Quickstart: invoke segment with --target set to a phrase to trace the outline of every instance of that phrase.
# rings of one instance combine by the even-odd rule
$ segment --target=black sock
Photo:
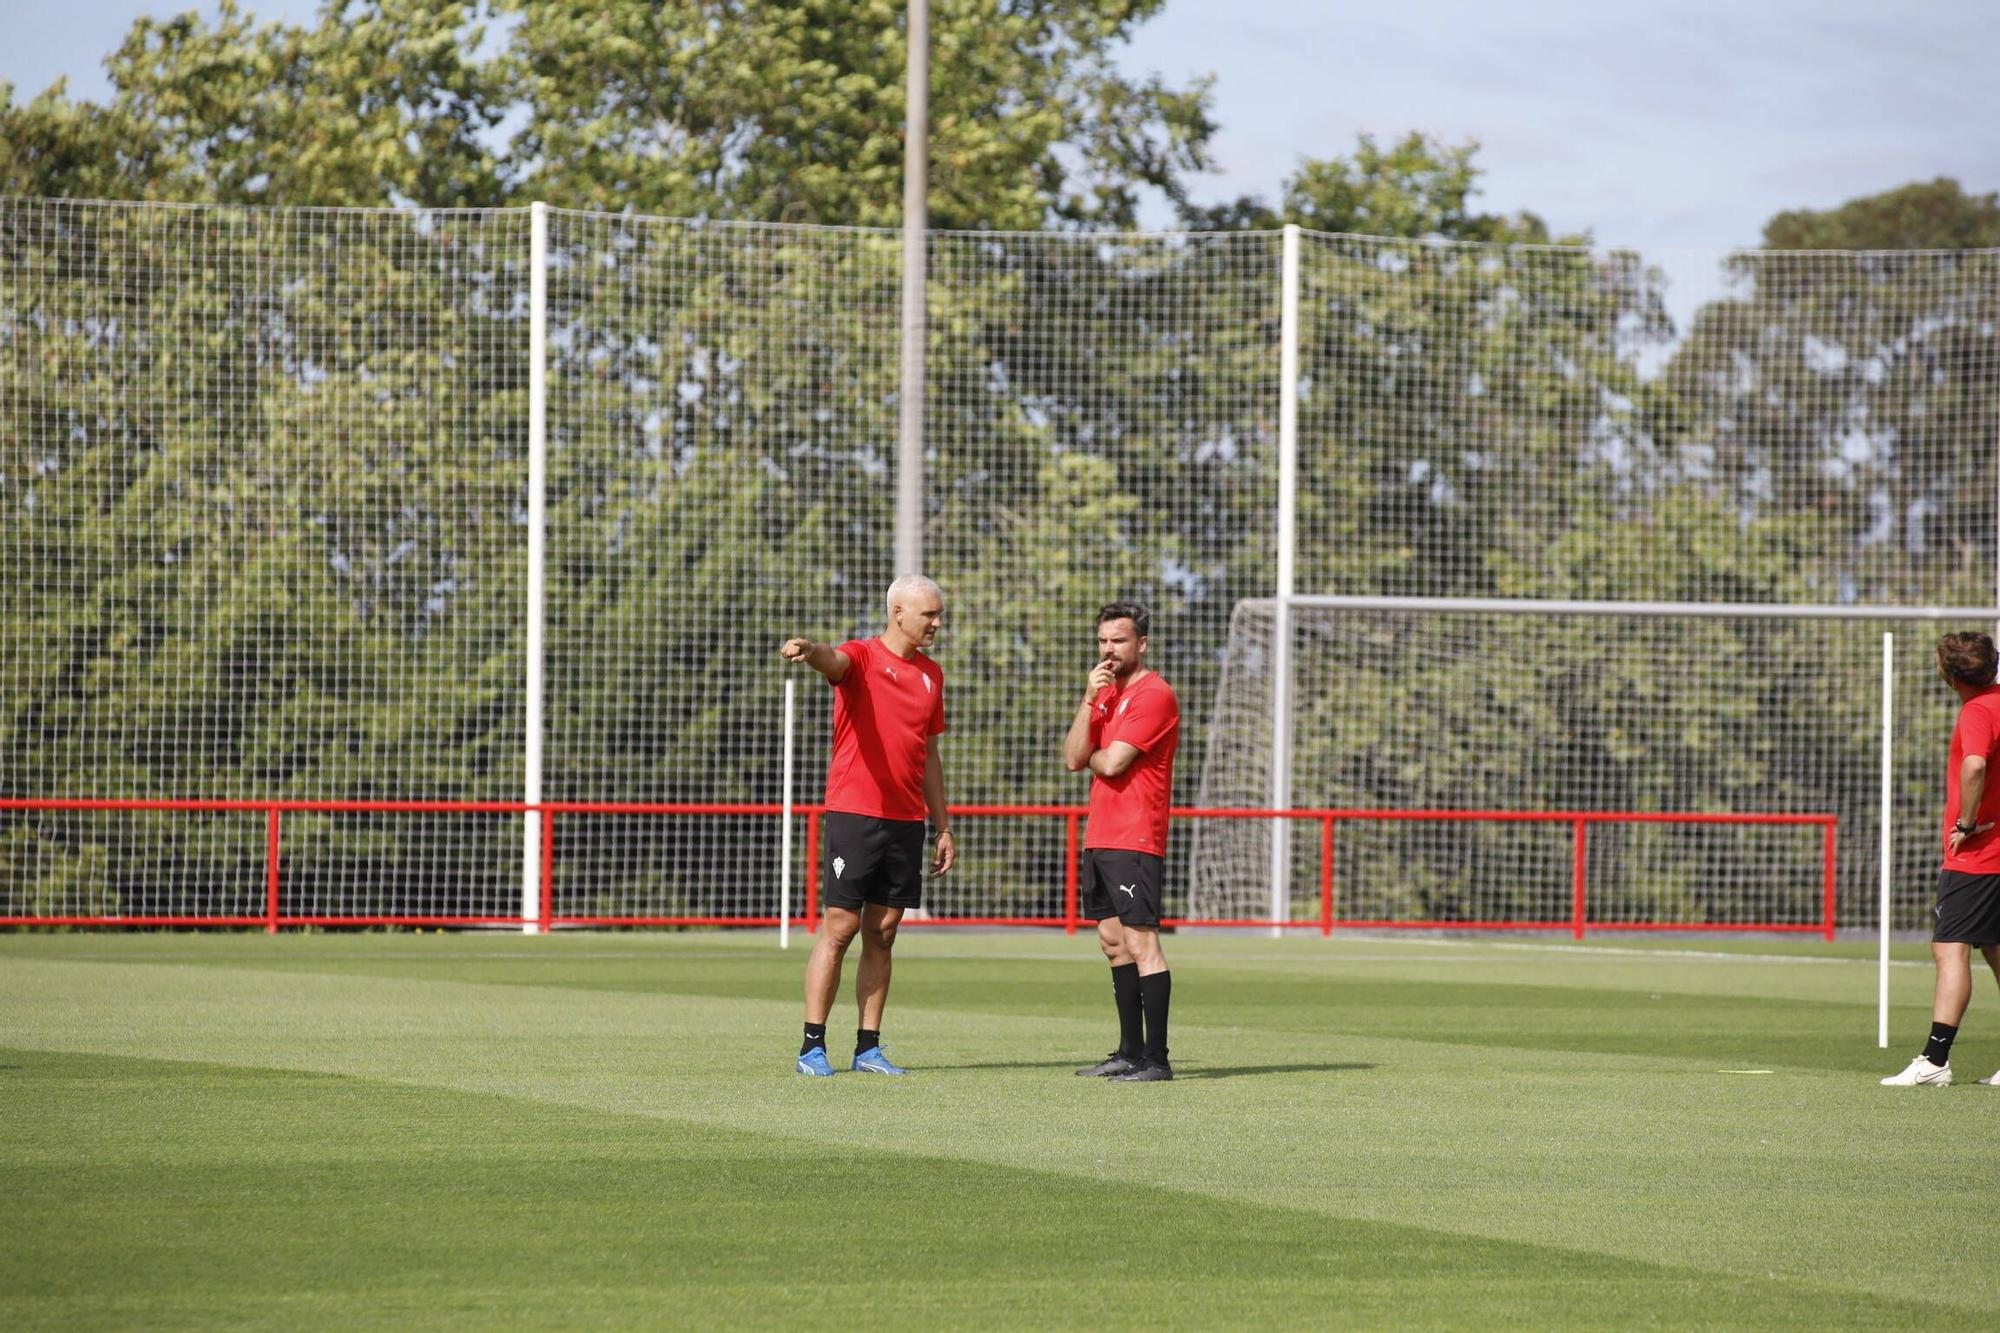
[[[1144,1013],[1140,996],[1140,981],[1137,963],[1114,966],[1110,969],[1121,1038],[1116,1052],[1136,1062],[1144,1053]]]
[[[1957,1026],[1934,1021],[1923,1055],[1934,1065],[1943,1066],[1948,1063],[1950,1049],[1958,1029]]]
[[[1145,1056],[1148,1063],[1163,1065],[1168,1064],[1168,1017],[1171,988],[1171,975],[1168,970],[1147,976],[1141,976],[1138,981],[1144,1017],[1146,1039]]]
[[[858,1055],[880,1046],[880,1030],[856,1029],[856,1054]]]
[[[803,1056],[816,1048],[824,1048],[826,1028],[824,1023],[817,1024],[808,1022],[804,1024],[804,1038],[799,1055]]]

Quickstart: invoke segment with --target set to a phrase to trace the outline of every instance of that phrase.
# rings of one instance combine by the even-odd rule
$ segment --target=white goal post
[[[1588,919],[1591,928],[1815,929],[1875,925],[1877,880],[1899,885],[1898,903],[1913,917],[1935,865],[1928,831],[1942,799],[1942,747],[1956,701],[1934,682],[1925,635],[1994,624],[1996,608],[1303,595],[1238,602],[1210,714],[1196,805],[1206,808],[1273,804],[1275,774],[1288,779],[1285,808],[1341,810],[1337,893],[1328,920],[1485,925]],[[1239,918],[1267,909],[1273,922],[1294,918],[1293,900],[1336,878],[1305,840],[1319,831],[1305,820],[1198,821],[1192,838],[1191,915]],[[1892,630],[1907,639],[1891,712],[1881,643]],[[1882,804],[1884,763],[1895,769],[1894,808]],[[1888,861],[1887,822],[1907,828]],[[1811,819],[1835,831],[1823,857]]]

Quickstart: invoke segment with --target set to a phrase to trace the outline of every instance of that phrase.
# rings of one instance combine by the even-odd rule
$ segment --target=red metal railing
[[[1168,925],[1318,929],[1324,935],[1338,928],[1567,930],[1580,940],[1588,930],[1731,930],[1818,933],[1833,939],[1836,907],[1836,818],[1832,814],[1316,808],[1175,807],[1175,818],[1310,820],[1319,824],[1318,911],[1312,917],[1165,918]],[[1336,824],[1373,821],[1566,823],[1572,826],[1572,909],[1566,920],[1342,918],[1336,911]],[[1594,824],[1820,825],[1823,843],[1821,920],[1817,922],[1706,922],[1592,921],[1588,915],[1588,829]],[[783,815],[780,804],[749,802],[602,802],[213,800],[46,798],[0,798],[0,810],[104,812],[262,813],[266,818],[265,910],[261,915],[131,914],[0,915],[0,925],[165,925],[264,926],[268,931],[299,925],[524,925],[524,913],[462,914],[303,913],[283,911],[282,818],[287,813],[542,815],[539,921],[549,927],[623,925],[777,925],[777,914],[557,914],[554,890],[559,827],[566,817]],[[964,915],[924,918],[911,924],[1060,926],[1072,934],[1084,923],[1078,912],[1082,806],[1049,804],[968,804],[951,807],[955,816],[1063,818],[1065,826],[1063,915]],[[823,803],[800,803],[792,808],[806,823],[802,910],[791,921],[812,930],[820,919],[817,876]]]

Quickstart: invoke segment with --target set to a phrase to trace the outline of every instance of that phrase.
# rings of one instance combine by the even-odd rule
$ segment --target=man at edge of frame
[[[892,971],[892,948],[903,913],[921,905],[927,813],[937,840],[929,873],[942,876],[956,860],[937,739],[945,729],[943,670],[921,650],[935,642],[943,614],[942,594],[934,582],[917,574],[896,578],[887,591],[888,624],[881,636],[830,645],[797,636],[784,641],[780,656],[812,667],[834,687],[833,742],[826,784],[821,877],[822,923],[807,965],[804,986],[804,1036],[795,1068],[804,1075],[833,1076],[825,1047],[826,1023],[838,991],[845,952],[859,933],[863,953],[855,981],[859,1020],[852,1071],[896,1076],[909,1072],[889,1059],[880,1032]]]
[[[1172,1080],[1168,1054],[1168,1021],[1172,979],[1159,939],[1166,845],[1172,793],[1172,765],[1179,734],[1179,708],[1172,686],[1145,665],[1151,613],[1136,602],[1113,602],[1100,609],[1097,620],[1098,661],[1090,672],[1063,745],[1063,760],[1070,771],[1092,773],[1078,902],[1083,915],[1096,922],[1099,945],[1110,964],[1120,1035],[1118,1050],[1076,1074],[1136,1082]]]
[[[2000,838],[1991,833],[2000,817],[2000,783],[1991,782],[1991,762],[2000,749],[2000,688],[1994,684],[2000,664],[1992,638],[1984,633],[1955,633],[1942,636],[1936,651],[1937,673],[1962,701],[1950,739],[1943,835],[1944,859],[1938,879],[1932,952],[1936,970],[1932,1027],[1924,1048],[1901,1073],[1880,1080],[1884,1086],[1948,1086],[1954,1080],[1948,1057],[1971,996],[1970,953],[1976,946],[2000,981]],[[2000,1086],[1999,1071],[1980,1083]]]

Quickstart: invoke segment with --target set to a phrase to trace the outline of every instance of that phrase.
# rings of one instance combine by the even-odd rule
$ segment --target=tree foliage
[[[1510,217],[1474,211],[1473,200],[1478,191],[1477,142],[1451,144],[1414,130],[1385,148],[1372,134],[1360,134],[1351,156],[1304,157],[1283,184],[1276,205],[1251,194],[1217,205],[1183,207],[1183,222],[1195,229],[1267,229],[1289,223],[1324,232],[1410,239],[1545,243],[1552,239],[1544,222],[1529,212]]]
[[[906,45],[901,4],[886,0],[713,0],[665,6],[641,0],[582,6],[513,1],[520,19],[513,54],[530,119],[513,144],[527,190],[586,206],[696,216],[887,226],[900,222]],[[1111,56],[1164,0],[1068,0],[1031,4],[970,0],[933,7],[930,212],[934,226],[1021,229],[1052,223],[1130,224],[1144,189],[1178,195],[1183,175],[1203,165],[1210,133],[1205,83],[1176,88],[1159,79],[1134,80],[1117,71]]]
[[[212,25],[193,11],[170,19],[140,18],[107,63],[114,95],[104,107],[69,102],[60,85],[22,106],[0,101],[0,178],[10,193],[320,205],[490,206],[533,197],[572,207],[680,216],[887,226],[900,222],[906,45],[901,4],[888,0],[748,0],[438,3],[427,0],[328,0],[314,24],[259,23],[234,0],[224,0]],[[1205,166],[1210,135],[1207,83],[1126,76],[1114,57],[1165,0],[959,0],[934,6],[930,209],[934,227],[1129,226],[1148,191],[1180,200],[1187,175]]]
[[[1828,211],[1792,210],[1779,213],[1766,224],[1763,234],[1765,248],[1776,250],[1960,250],[2000,247],[2000,194],[1968,195],[1956,180],[1939,178],[1929,182],[1913,183],[1849,201]]]

